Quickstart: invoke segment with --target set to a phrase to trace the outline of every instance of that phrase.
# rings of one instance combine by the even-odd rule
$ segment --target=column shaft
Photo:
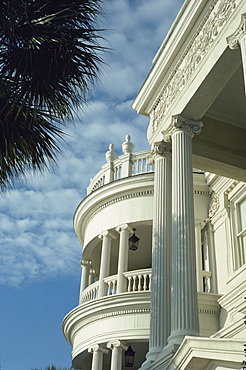
[[[112,349],[111,366],[111,370],[121,370],[122,368],[122,349],[119,347],[115,347]]]
[[[155,160],[154,198],[153,226],[152,247],[152,271],[151,294],[150,334],[149,351],[146,357],[148,362],[153,360],[163,349],[167,344],[167,339],[170,334],[170,289],[171,267],[171,182],[172,168],[170,147],[170,143],[160,143],[159,147],[154,149],[163,155],[156,153]]]
[[[111,349],[112,350],[111,361],[111,365],[110,369],[113,370],[121,370],[122,368],[122,351],[127,349],[127,347],[125,343],[120,341],[121,340],[114,340],[107,343],[107,347]]]
[[[91,370],[102,370],[103,358],[103,353],[102,353],[98,351],[94,351],[93,353],[92,362]]]
[[[99,281],[99,285],[98,298],[105,296],[107,292],[107,286],[103,279],[108,276],[109,276],[110,263],[111,247],[111,240],[116,237],[107,231],[106,232],[98,236],[102,239],[102,246],[101,257],[100,268]]]
[[[197,290],[196,275],[196,259],[194,225],[194,210],[193,187],[192,150],[192,135],[187,126],[189,125],[185,121],[185,129],[179,128],[180,122],[176,129],[173,133],[172,138],[173,168],[172,166],[172,188],[173,192],[172,197],[172,278],[171,335],[168,342],[179,344],[181,343],[185,335],[198,335],[199,331]],[[194,129],[198,130],[198,124]]]
[[[89,273],[91,266],[91,261],[83,260],[81,262],[82,273],[81,284],[81,293],[86,289],[89,283]]]
[[[98,344],[96,344],[88,348],[88,352],[90,352],[93,354],[92,359],[92,361],[91,370],[102,370],[103,368],[103,354],[107,354],[108,352],[108,350],[100,345]]]
[[[123,273],[127,271],[128,267],[128,262],[129,242],[129,234],[130,230],[127,224],[122,226],[118,227],[117,230],[120,234],[119,251],[118,261],[118,265],[117,288],[117,293],[121,293],[126,291],[127,284],[127,280],[124,276]]]

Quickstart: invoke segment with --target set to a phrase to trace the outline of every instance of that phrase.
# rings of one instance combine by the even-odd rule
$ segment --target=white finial
[[[126,135],[125,140],[126,140],[122,145],[122,149],[123,153],[127,154],[128,153],[132,153],[134,146],[134,144],[129,140],[131,140],[131,136],[130,135]]]
[[[114,144],[111,143],[109,146],[109,151],[107,151],[105,155],[106,159],[107,162],[111,162],[115,160],[117,156],[116,152],[112,149],[114,149]]]

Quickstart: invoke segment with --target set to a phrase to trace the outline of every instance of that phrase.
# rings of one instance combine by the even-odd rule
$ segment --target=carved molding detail
[[[236,0],[217,0],[214,7],[211,6],[206,16],[196,31],[194,36],[184,51],[178,62],[171,73],[159,95],[157,100],[151,110],[150,116],[152,125],[152,132],[155,132],[166,112],[185,85],[201,61],[207,54],[211,46],[219,34],[220,30],[228,19],[229,19],[236,7]]]
[[[88,352],[93,353],[99,352],[100,353],[107,354],[110,352],[107,349],[102,346],[98,344],[95,344],[93,345],[88,348]]]
[[[122,350],[126,351],[128,347],[125,342],[118,340],[112,340],[107,343],[107,348],[111,349],[118,348],[122,349]]]
[[[133,309],[118,311],[107,313],[99,315],[96,317],[90,318],[83,320],[83,325],[81,325],[78,329],[82,328],[91,323],[102,319],[112,317],[121,315],[138,314],[150,314],[150,309],[148,308],[144,309]]]
[[[114,233],[110,232],[107,230],[105,230],[105,231],[99,234],[98,237],[100,239],[102,239],[107,238],[111,240],[116,239],[116,235]]]
[[[233,34],[228,37],[227,38],[227,42],[230,48],[232,49],[236,49],[240,47],[241,38],[244,36],[246,36],[246,13],[243,13],[241,17],[241,22],[238,28]]]
[[[178,130],[183,130],[187,131],[190,135],[192,137],[195,135],[199,134],[201,132],[201,128],[203,125],[202,121],[198,121],[190,120],[185,118],[180,115],[176,115],[172,117],[172,122],[170,126],[164,131],[162,133],[165,141],[169,142],[171,139],[173,134]]]
[[[163,141],[159,142],[154,143],[154,146],[151,151],[147,159],[149,165],[154,165],[154,164],[156,160],[159,156],[163,157],[167,157],[171,159],[172,155],[171,154],[171,143],[167,143]]]
[[[211,218],[215,215],[219,208],[219,195],[217,193],[213,192],[212,194],[212,198],[209,206],[209,218]]]

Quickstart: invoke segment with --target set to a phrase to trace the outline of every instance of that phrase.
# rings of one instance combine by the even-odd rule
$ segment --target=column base
[[[177,345],[179,346],[183,341],[185,336],[195,336],[195,337],[199,336],[199,333],[195,331],[191,330],[177,330],[172,332],[168,339],[168,345]]]
[[[154,347],[150,348],[148,353],[146,355],[146,361],[141,365],[141,369],[146,369],[146,370],[150,368],[151,364],[154,362],[156,357],[162,352],[163,348],[164,347]]]
[[[154,352],[149,352],[146,356],[147,360],[142,364],[139,370],[149,370],[153,369],[153,370],[157,369],[161,369],[163,370],[167,368],[175,353],[178,349],[180,345],[174,344],[169,344],[157,354],[157,352],[155,352],[155,356],[154,357]],[[157,351],[158,347],[156,347]]]

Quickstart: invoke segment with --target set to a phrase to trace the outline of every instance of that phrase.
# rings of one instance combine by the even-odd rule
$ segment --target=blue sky
[[[63,337],[61,323],[64,316],[77,305],[81,270],[80,271],[81,247],[73,232],[73,214],[78,204],[84,198],[90,178],[94,176],[105,162],[105,154],[110,143],[114,143],[117,154],[121,156],[121,145],[127,134],[131,135],[136,151],[144,150],[149,148],[146,138],[148,119],[137,114],[130,106],[148,73],[154,56],[182,5],[184,0],[107,0],[105,9],[105,16],[102,26],[110,30],[105,35],[111,50],[104,57],[107,64],[102,71],[101,80],[94,88],[87,107],[79,113],[79,117],[75,119],[77,125],[69,127],[66,142],[62,144],[62,154],[59,158],[59,166],[43,176],[28,176],[25,182],[19,182],[14,190],[9,191],[0,198],[0,334],[0,370],[30,370],[36,367],[44,369],[49,364],[71,367],[71,349]]]

